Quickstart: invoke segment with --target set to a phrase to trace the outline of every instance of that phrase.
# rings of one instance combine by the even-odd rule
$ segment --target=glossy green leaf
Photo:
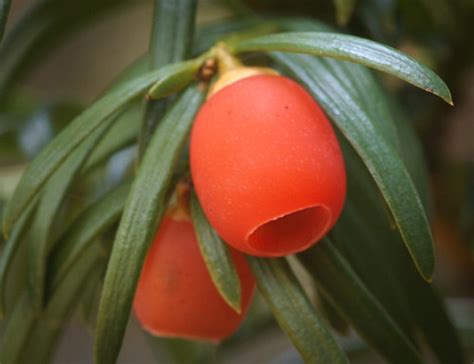
[[[138,141],[138,136],[140,128],[140,122],[143,112],[145,104],[144,100],[136,100],[128,105],[116,118],[112,126],[87,160],[84,170],[86,171],[104,160],[119,149],[126,146],[134,141]],[[109,91],[119,88],[129,81],[134,78],[140,77],[148,71],[149,58],[148,53],[133,62],[122,71],[109,87]]]
[[[364,164],[353,148],[348,145],[343,138],[340,137],[346,163],[348,189],[346,206],[350,204],[357,212],[346,216],[346,207],[334,230],[340,237],[336,242],[341,249],[346,247],[346,257],[350,257],[351,264],[364,281],[402,328],[413,325],[406,324],[408,299],[390,252],[391,244],[399,245],[399,242],[387,241],[386,236],[393,233],[392,218],[390,213],[377,190],[377,186]],[[350,98],[359,105],[361,110],[382,135],[401,154],[426,208],[428,203],[428,192],[426,177],[423,173],[425,169],[418,143],[411,127],[395,106],[368,69],[360,65],[328,59],[313,60],[323,68],[322,72],[331,73],[344,88],[344,97]],[[293,31],[332,31],[329,27],[315,21],[293,19],[282,22],[284,28]],[[377,268],[378,264],[383,265],[384,269]],[[391,289],[386,291],[386,285],[390,285]]]
[[[126,83],[101,98],[71,122],[52,142],[48,144],[28,167],[6,207],[3,220],[4,232],[7,236],[12,225],[17,219],[20,213],[28,204],[31,199],[36,195],[47,179],[81,143],[103,123],[109,117],[122,108],[125,104],[141,94],[155,82],[177,77],[175,75],[188,75],[190,68],[196,67],[196,61],[189,61],[168,66],[157,71],[153,71]]]
[[[311,274],[314,279],[318,289],[346,320],[352,324],[362,337],[383,355],[389,361],[393,363],[421,363],[421,359],[415,348],[404,335],[396,323],[392,319],[379,302],[370,292],[340,253],[329,239],[325,238],[314,247],[298,256]]]
[[[345,140],[340,140],[346,164],[347,182],[347,194],[344,210],[331,234],[332,240],[370,291],[380,302],[402,330],[405,336],[409,339],[413,337],[414,327],[410,316],[409,301],[402,283],[397,272],[396,265],[390,253],[394,243],[404,250],[403,241],[392,242],[386,236],[394,232],[399,235],[399,233],[395,228],[391,214],[378,190],[377,186],[366,167],[355,151]]]
[[[365,67],[347,62],[344,62],[331,59],[318,59],[320,66],[326,69],[326,72],[331,73],[345,89],[348,95],[355,102],[360,106],[361,110],[378,130],[387,142],[389,142],[397,152],[401,152],[401,144],[397,130],[397,121],[392,114],[387,100],[384,96],[383,92],[379,83],[369,69]]]
[[[357,202],[357,214],[365,220],[367,225],[370,225],[370,239],[377,243],[381,241],[388,241],[383,250],[386,254],[385,269],[394,273],[398,285],[390,285],[391,289],[396,290],[399,297],[404,296],[411,314],[411,324],[422,334],[441,363],[464,363],[461,345],[456,330],[450,320],[443,304],[435,292],[432,285],[422,280],[412,262],[408,253],[404,248],[399,233],[388,226],[384,217],[384,202],[376,196],[368,196],[369,187],[357,190],[357,194],[361,195]],[[403,291],[400,293],[399,284]],[[370,182],[365,185],[370,186]]]
[[[306,363],[348,363],[347,358],[334,339],[322,320],[315,311],[285,260],[281,259],[263,259],[247,257],[256,278],[258,289],[265,299],[282,330],[286,333]]]
[[[320,32],[290,32],[286,33],[274,34],[243,41],[233,46],[233,50],[238,53],[256,51],[278,51],[302,53],[323,57],[329,57],[361,64],[393,75],[424,90],[439,96],[448,103],[452,104],[451,94],[447,86],[435,73],[412,58],[390,47],[365,39],[353,36],[334,33]]]
[[[36,206],[37,199],[34,200],[22,214],[18,222],[15,226],[9,239],[5,242],[0,259],[0,317],[5,316],[6,306],[6,298],[7,282],[15,255],[23,241],[24,237],[24,233],[29,223]]]
[[[352,245],[352,250],[360,255],[360,261],[359,265],[366,269],[370,264],[369,260],[376,258],[382,263],[384,269],[379,269],[377,279],[381,279],[380,288],[384,290],[385,299],[393,301],[386,305],[401,327],[406,319],[398,318],[392,307],[398,302],[403,301],[403,306],[407,306],[410,321],[409,325],[424,335],[435,353],[442,363],[462,363],[462,350],[454,328],[449,319],[445,309],[430,284],[424,282],[417,272],[398,232],[391,227],[387,220],[385,203],[379,195],[373,193],[374,183],[369,174],[356,167],[363,162],[351,159],[347,161],[349,181],[348,190],[348,204],[353,205],[352,216],[357,215],[354,219],[352,228],[345,223],[343,216],[334,230],[342,230],[346,235],[346,246]],[[366,255],[371,252],[377,252],[376,257]],[[368,244],[363,244],[364,235]],[[358,262],[351,260],[353,266]],[[359,233],[366,230],[363,236]]]
[[[370,194],[371,184],[367,177],[359,176],[361,187],[352,195],[357,197],[357,213],[370,227],[370,238],[374,243],[387,242],[383,250],[386,254],[385,269],[393,272],[397,281],[404,292],[396,294],[405,297],[411,314],[411,323],[415,328],[425,339],[438,359],[442,363],[463,363],[463,353],[459,338],[442,302],[436,293],[433,285],[426,282],[419,276],[398,232],[387,225],[384,213],[385,205],[383,200],[376,195]],[[392,289],[399,291],[399,287],[390,285]]]
[[[411,320],[409,305],[406,295],[387,252],[386,244],[393,244],[386,240],[381,240],[379,234],[372,234],[370,222],[363,219],[365,214],[359,210],[368,208],[365,206],[355,205],[352,197],[348,196],[343,213],[331,234],[331,241],[338,249],[341,254],[350,262],[351,266],[364,284],[377,299],[387,312],[400,328],[406,338],[413,342],[414,326]],[[385,226],[389,229],[391,228],[388,219],[385,219]]]
[[[356,4],[356,0],[333,0],[335,8],[336,8],[336,15],[337,23],[340,25],[346,25],[350,18],[353,12],[354,8]]]
[[[390,260],[390,256],[386,253],[389,249],[389,241],[385,242],[384,235],[389,231],[401,238],[400,232],[396,227],[392,214],[389,209],[382,194],[379,193],[377,185],[370,172],[361,158],[354,149],[350,146],[346,140],[341,140],[341,146],[346,163],[347,183],[347,197],[348,215],[358,215],[352,217],[348,216],[347,220],[348,224],[342,224],[339,230],[345,230],[350,237],[350,231],[355,230],[354,235],[364,240],[369,237],[371,241],[364,244],[368,251],[373,251],[378,254],[378,260]],[[403,241],[400,239],[400,247],[404,248]],[[357,221],[362,222],[363,226],[360,226]],[[380,241],[384,241],[384,244],[380,244]],[[375,226],[371,227],[372,221]],[[386,255],[384,259],[381,258]]]
[[[197,71],[198,71],[202,63],[202,59],[199,58],[192,61],[189,61],[190,67],[184,72],[177,74],[171,76],[171,77],[159,79],[151,88],[148,93],[146,97],[153,99],[158,99],[166,97],[176,93],[188,85],[195,79]]]
[[[350,262],[353,267],[365,270],[371,274],[367,266],[376,265],[379,261],[382,267],[376,271],[376,277],[371,277],[367,283],[379,280],[379,291],[375,290],[371,283],[371,291],[378,296],[380,301],[391,314],[402,329],[408,326],[410,331],[415,329],[423,334],[442,363],[462,363],[462,350],[454,328],[449,319],[445,309],[430,284],[424,282],[417,272],[398,232],[392,229],[386,218],[386,209],[383,199],[371,191],[375,186],[368,173],[351,173],[349,169],[348,174],[351,178],[349,186],[347,204],[352,204],[352,227],[347,224],[343,215],[334,232],[337,239],[336,230],[340,230],[339,234],[344,233],[346,240],[343,245],[351,248]],[[353,259],[354,253],[359,255],[359,262]],[[355,164],[353,160],[348,160],[348,167]],[[375,258],[378,262],[372,263]],[[355,183],[358,188],[353,188]],[[365,245],[362,239],[366,239]]]
[[[191,87],[182,95],[166,115],[157,128],[151,140],[132,186],[118,230],[110,260],[108,266],[99,308],[95,345],[95,356],[97,364],[114,363],[119,353],[130,312],[136,286],[147,250],[157,226],[165,211],[167,199],[171,186],[173,170],[177,163],[183,148],[194,117],[204,98],[203,92],[197,87]]]
[[[393,229],[387,217],[387,208],[382,196],[374,192],[376,185],[360,159],[352,152],[344,148],[348,178],[348,192],[346,207],[352,210],[349,216],[344,216],[344,212],[334,230],[333,237],[343,234],[345,251],[350,251],[348,257],[352,266],[392,316],[402,329],[409,325],[409,331],[416,329],[422,332],[442,363],[462,363],[462,351],[457,336],[442,304],[433,292],[433,288],[418,275],[398,231]],[[414,170],[424,167],[416,164],[415,153],[407,164],[412,168],[411,173],[420,173]],[[421,189],[426,189],[426,181],[423,177],[419,181]],[[405,121],[395,113],[399,126]],[[404,149],[409,139],[400,140]],[[361,277],[366,270],[366,276],[373,275],[369,279]],[[379,290],[372,283],[378,280]],[[336,241],[336,246],[341,247],[341,241]],[[368,269],[372,265],[375,271]],[[382,268],[376,269],[378,263]],[[411,126],[404,124],[405,129]],[[354,254],[360,257],[354,259]],[[406,336],[412,335],[408,332]]]
[[[191,44],[194,34],[194,28],[197,0],[156,0],[154,9],[153,24],[149,48],[150,60],[151,69],[156,69],[168,64],[181,61],[189,55]]]
[[[407,119],[407,115],[404,115],[393,99],[390,105],[390,109],[396,120],[396,127],[400,142],[400,152],[407,169],[409,172],[420,196],[421,201],[430,220],[433,213],[433,202],[430,193],[427,164],[424,158],[421,142],[416,134],[413,124]]]
[[[118,221],[123,210],[126,199],[129,193],[131,182],[125,182],[118,187],[107,193],[99,200],[81,213],[68,229],[66,230],[60,238],[60,243],[52,254],[50,258],[48,273],[48,280],[53,291],[59,285],[72,267],[74,267],[78,259],[89,249],[90,245],[94,244],[97,237]]]
[[[31,296],[32,303],[37,310],[43,306],[46,281],[46,274],[47,258],[49,249],[52,244],[51,240],[53,237],[52,230],[62,203],[68,190],[89,154],[102,137],[113,121],[113,119],[106,121],[84,140],[84,142],[75,150],[74,154],[70,155],[58,169],[52,174],[43,187],[35,217],[30,228],[33,233],[35,238],[29,240],[28,259],[29,289]]]
[[[241,313],[241,290],[239,278],[231,257],[230,251],[214,230],[210,225],[203,211],[195,194],[192,194],[190,206],[192,219],[200,249],[202,255],[214,284],[222,297],[236,312]]]
[[[191,45],[194,33],[197,0],[155,0],[151,34],[148,54],[150,71],[172,63],[182,61],[188,57],[191,51]],[[150,100],[146,105],[139,135],[138,152],[139,160],[141,160],[148,144],[157,125],[162,118],[172,100]],[[151,89],[149,97],[152,99],[159,99],[172,94],[176,91],[176,83],[167,84],[157,84]]]
[[[390,141],[397,150],[401,149],[400,146],[400,141],[397,137],[397,128],[396,123],[390,109],[387,97],[371,71],[366,67],[349,62],[341,61],[329,58],[317,58],[318,64],[332,74],[344,87],[348,94],[361,105],[363,109],[377,126],[387,141]],[[295,32],[307,31],[320,32],[334,32],[335,30],[327,25],[307,18],[283,18],[277,22],[284,30]]]
[[[104,161],[115,152],[124,147],[136,142],[138,135],[141,116],[143,112],[143,102],[138,100],[132,103],[119,115],[110,128],[105,134],[103,138],[96,146],[88,158],[83,168],[83,171],[87,171],[91,168]]]
[[[132,79],[139,77],[148,72],[149,72],[149,57],[148,53],[146,53],[139,57],[129,64],[125,68],[112,82],[112,87],[117,88],[122,86],[126,83]]]
[[[6,364],[20,363],[20,357],[28,343],[28,338],[33,327],[35,319],[35,315],[31,308],[27,292],[24,292],[16,304],[14,309],[8,320],[7,324],[2,334],[2,341],[0,347],[0,362]]]
[[[9,11],[11,4],[11,0],[0,0],[0,44],[2,40],[6,26],[6,24],[8,17]]]
[[[344,86],[330,73],[320,66],[318,58],[302,55],[289,55],[278,53],[272,53],[272,57],[292,75],[302,83],[319,102],[327,114],[363,160],[384,198],[393,216],[395,222],[420,273],[426,280],[430,280],[434,269],[434,255],[431,231],[422,204],[412,180],[396,150],[384,137],[380,130],[354,100],[347,96]]]

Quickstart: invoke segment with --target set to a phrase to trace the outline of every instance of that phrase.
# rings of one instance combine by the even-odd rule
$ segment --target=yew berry
[[[215,91],[199,111],[192,130],[190,146],[190,164],[193,182],[202,207],[210,222],[223,239],[238,250],[257,256],[282,256],[304,250],[322,238],[335,223],[339,216],[345,199],[346,181],[344,161],[334,132],[328,120],[316,102],[305,89],[291,79],[279,75],[261,74],[243,78]]]
[[[254,292],[255,282],[245,259],[242,255],[234,250],[231,251],[233,261],[240,279],[242,294],[242,313],[238,314],[227,304],[219,294],[212,281],[200,252],[192,224],[186,220],[177,221],[171,217],[165,217],[148,252],[140,277],[133,305],[135,314],[144,329],[154,335],[170,337],[177,337],[218,342],[235,332],[244,318]]]

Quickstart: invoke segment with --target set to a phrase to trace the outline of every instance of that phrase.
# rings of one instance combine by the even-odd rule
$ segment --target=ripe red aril
[[[304,250],[322,238],[336,222],[344,205],[346,187],[344,162],[336,136],[328,120],[316,102],[305,89],[291,79],[279,75],[261,74],[243,78],[216,90],[199,111],[192,130],[190,148],[190,163],[193,182],[202,207],[211,224],[223,239],[238,250],[257,256],[283,256]]]
[[[153,243],[149,250],[141,273],[133,305],[135,314],[143,328],[154,335],[213,341],[220,341],[236,331],[244,317],[249,306],[254,292],[255,282],[245,258],[235,250],[231,250],[232,257],[240,280],[242,296],[242,311],[239,315],[229,306],[219,294],[212,281],[204,261],[201,255],[192,224],[187,220],[176,220],[166,215],[160,226]]]

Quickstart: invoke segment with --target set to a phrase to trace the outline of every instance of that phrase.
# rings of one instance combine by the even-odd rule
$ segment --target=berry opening
[[[323,206],[314,206],[286,214],[271,220],[257,227],[254,231],[250,233],[247,239],[247,243],[255,250],[257,254],[261,252],[266,255],[281,256],[286,255],[304,250],[322,237],[327,231],[330,221],[331,215],[329,209]]]

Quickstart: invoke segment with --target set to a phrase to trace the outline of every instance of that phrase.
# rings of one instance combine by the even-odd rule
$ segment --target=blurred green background
[[[356,4],[355,11],[345,30],[349,32],[393,45],[433,68],[446,82],[453,92],[455,107],[451,107],[392,78],[381,78],[388,89],[399,99],[422,140],[428,164],[435,204],[433,224],[437,256],[435,282],[446,297],[448,308],[470,352],[470,360],[474,359],[474,71],[474,8],[473,1],[457,1],[455,5],[442,1],[393,1],[361,0]],[[148,49],[151,22],[152,1],[142,0],[118,7],[77,32],[48,57],[17,86],[19,95],[9,106],[8,111],[0,109],[0,202],[9,198],[28,160],[84,106],[95,100],[120,71]],[[268,311],[258,297],[246,323],[238,335],[218,350],[216,358],[219,363],[301,363],[300,358],[284,334],[279,330]],[[140,331],[133,321],[127,333],[119,363],[154,363],[160,357],[166,364],[172,356],[189,355],[196,358],[206,354],[207,346],[196,346],[171,340],[155,340]],[[61,340],[54,363],[92,363],[92,337],[82,324],[84,317],[77,315]],[[273,12],[277,7],[282,13],[311,16],[336,24],[335,12],[331,1],[248,1],[247,5],[256,11]],[[208,1],[199,3],[198,23],[203,24],[232,16],[236,6],[234,1]],[[352,332],[349,336],[338,338],[355,363],[378,363],[382,360]],[[34,1],[14,0],[6,33]]]

